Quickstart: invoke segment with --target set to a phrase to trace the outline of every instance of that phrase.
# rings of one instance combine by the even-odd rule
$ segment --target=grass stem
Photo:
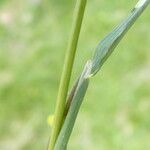
[[[70,81],[72,71],[75,55],[77,46],[80,32],[81,27],[84,13],[87,0],[77,0],[76,6],[75,9],[74,19],[72,27],[72,30],[70,38],[68,45],[68,48],[66,54],[65,61],[61,78],[58,93],[56,106],[55,113],[54,122],[51,136],[48,150],[54,150],[54,147],[59,133],[62,126],[63,121],[66,102],[67,92],[68,94],[68,89]]]

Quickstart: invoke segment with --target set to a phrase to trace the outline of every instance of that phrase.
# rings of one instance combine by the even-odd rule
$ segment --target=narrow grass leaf
[[[97,47],[93,57],[85,66],[85,67],[79,79],[73,89],[71,95],[69,99],[69,105],[67,105],[67,111],[63,126],[62,127],[55,146],[55,150],[66,150],[68,141],[69,141],[70,136],[73,129],[76,118],[81,105],[87,89],[89,82],[89,78],[96,74],[100,69],[103,64],[107,59],[112,52],[129,29],[134,23],[148,5],[150,2],[150,0],[140,0],[128,16],[128,17],[123,20],[116,28],[103,39]]]
[[[140,16],[143,11],[148,5],[150,2],[150,0],[140,0],[137,4],[133,9],[126,19],[124,20],[110,33],[99,43],[97,47],[94,55],[92,60],[93,62],[92,70],[92,74],[96,74],[99,70],[103,64],[107,59],[113,51],[117,45],[118,45],[120,41],[124,36],[129,29],[134,23],[139,16]]]

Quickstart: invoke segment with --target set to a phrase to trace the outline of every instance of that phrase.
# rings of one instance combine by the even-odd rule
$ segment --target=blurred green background
[[[46,149],[50,132],[50,128],[47,122],[48,115],[53,113],[61,73],[72,19],[72,15],[75,1],[61,0],[0,0],[0,150],[42,150]],[[68,147],[69,150],[150,150],[150,69],[150,9],[148,8],[123,40],[98,74],[92,79],[79,115]],[[82,29],[71,83],[75,80],[81,71],[87,59],[89,59],[93,53],[94,49],[100,40],[117,24],[125,17],[137,1],[117,0],[92,0],[88,2]]]

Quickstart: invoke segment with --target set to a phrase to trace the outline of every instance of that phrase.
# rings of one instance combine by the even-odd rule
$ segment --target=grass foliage
[[[71,100],[69,109],[65,120],[57,140],[56,143],[55,149],[58,150],[66,150],[67,145],[77,116],[79,109],[84,97],[88,86],[89,81],[89,77],[90,78],[96,74],[112,52],[119,43],[126,33],[145,9],[149,4],[150,2],[150,0],[145,0],[147,1],[139,1],[136,5],[132,10],[128,17],[124,20],[109,34],[103,39],[97,47],[93,58],[87,62],[87,63],[83,72],[77,81],[77,85],[75,86],[74,86],[72,91],[74,92],[74,93]],[[54,124],[54,126],[56,125],[58,124]]]
[[[35,149],[38,150],[45,149],[48,142],[48,133],[49,127],[46,122],[48,115],[54,111],[54,107],[62,65],[72,18],[72,10],[75,4],[66,0],[38,1],[39,0],[24,1],[12,0],[11,2],[7,0],[0,2],[0,89],[0,149],[5,150],[31,150]],[[150,100],[150,73],[149,69],[150,61],[149,43],[150,39],[149,20],[150,12],[148,8],[142,16],[124,39],[119,45],[111,59],[106,62],[105,67],[101,69],[101,74],[91,78],[91,82],[77,120],[76,125],[67,149],[75,150],[92,149],[97,150],[101,149],[106,150],[118,150],[122,149],[131,150],[146,150],[150,148],[149,139],[150,139],[149,128],[150,121],[149,116]],[[129,9],[134,5],[136,1],[117,0],[111,1],[103,1],[96,0],[89,1],[82,30],[81,38],[79,42],[80,49],[77,53],[75,64],[75,70],[73,70],[73,78],[71,84],[75,80],[77,75],[81,72],[82,66],[85,62],[93,53],[93,49],[100,39],[104,36],[119,22],[125,17]]]

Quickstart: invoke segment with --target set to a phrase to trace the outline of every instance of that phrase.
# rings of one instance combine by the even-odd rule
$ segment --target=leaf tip
[[[143,6],[147,0],[139,0],[135,7],[135,8],[139,8]]]

